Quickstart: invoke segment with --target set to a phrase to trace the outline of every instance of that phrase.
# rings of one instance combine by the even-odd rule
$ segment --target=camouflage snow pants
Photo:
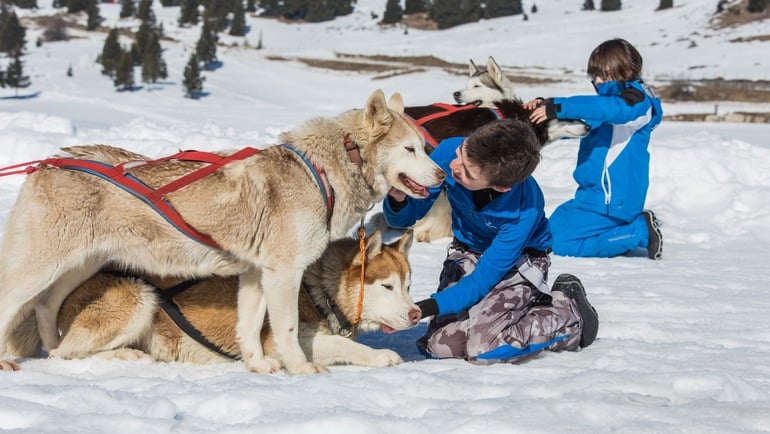
[[[460,313],[434,317],[429,324],[426,334],[417,341],[418,348],[436,358],[462,358],[477,364],[487,364],[503,362],[519,362],[546,349],[554,351],[578,350],[582,325],[575,303],[558,291],[554,293],[551,301],[520,273],[515,267],[479,303]],[[453,244],[450,249],[441,274],[438,292],[449,287],[474,270],[480,254],[462,249]],[[547,255],[536,256],[529,256],[529,263],[538,269],[546,281],[550,260]]]

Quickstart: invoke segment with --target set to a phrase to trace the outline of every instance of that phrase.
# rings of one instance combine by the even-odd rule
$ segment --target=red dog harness
[[[411,118],[414,122],[422,131],[426,141],[435,148],[438,146],[438,142],[423,125],[436,119],[448,116],[456,112],[461,111],[478,108],[476,105],[472,104],[460,105],[461,106],[443,103],[435,103],[430,105],[439,108],[443,110],[422,117],[418,119]],[[497,109],[488,109],[496,115],[498,119],[502,119],[503,117],[502,113]]]
[[[113,166],[102,162],[72,158],[52,158],[19,164],[0,169],[0,176],[23,173],[30,174],[45,166],[49,166],[88,173],[111,182],[143,201],[157,212],[167,221],[187,236],[203,244],[217,249],[221,249],[218,243],[209,236],[198,231],[187,223],[167,199],[166,195],[205,177],[232,162],[245,159],[259,153],[258,149],[247,147],[227,156],[223,156],[212,153],[191,150],[181,152],[155,160],[143,160],[126,162]],[[172,160],[196,162],[209,164],[154,190],[128,171],[141,167],[154,165]],[[327,208],[327,224],[331,219],[334,203],[334,193],[323,170],[319,168],[300,151],[291,145],[285,144],[283,146],[295,152],[309,168],[321,191]]]

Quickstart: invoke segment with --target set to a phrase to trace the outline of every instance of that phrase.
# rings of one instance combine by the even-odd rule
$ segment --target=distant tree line
[[[23,62],[21,58],[25,48],[26,29],[22,26],[15,12],[5,0],[0,3],[0,53],[4,53],[11,59],[5,70],[0,67],[0,87],[10,87],[15,88],[18,97],[18,89],[28,87],[31,83],[29,78],[24,72]]]
[[[347,15],[353,12],[353,8],[354,0],[259,0],[258,5],[263,9],[262,16],[280,17],[291,20],[310,22],[319,22],[331,20],[338,16],[342,16]]]

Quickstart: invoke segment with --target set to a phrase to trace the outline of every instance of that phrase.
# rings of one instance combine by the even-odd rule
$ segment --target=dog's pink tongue
[[[395,333],[397,330],[391,327],[384,324],[381,324],[380,329],[383,332],[390,334]]]

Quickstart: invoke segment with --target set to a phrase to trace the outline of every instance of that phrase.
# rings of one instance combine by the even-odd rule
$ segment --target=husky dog
[[[382,199],[392,185],[416,198],[426,197],[429,187],[439,185],[446,174],[425,154],[421,132],[403,115],[403,99],[396,93],[387,102],[381,89],[370,95],[363,109],[350,110],[331,118],[316,118],[281,136],[285,146],[272,146],[256,154],[235,161],[190,184],[163,196],[189,225],[215,242],[219,249],[195,240],[176,228],[152,208],[119,187],[90,174],[43,165],[27,177],[8,216],[0,262],[0,353],[6,353],[8,336],[21,319],[34,308],[42,343],[49,352],[58,348],[57,314],[64,299],[78,286],[110,262],[121,268],[162,277],[189,278],[238,275],[236,336],[245,366],[253,372],[272,373],[283,367],[291,374],[326,372],[321,364],[309,362],[298,341],[298,294],[304,270],[319,258],[331,241],[345,237],[372,204]],[[169,160],[162,163],[123,168],[150,188],[161,188],[204,165],[199,162]],[[111,162],[122,159],[127,152],[106,146],[65,148],[68,157]],[[267,311],[275,344],[275,357],[266,357],[259,338]],[[12,361],[0,361],[1,370],[14,370],[20,367]]]
[[[471,58],[469,62],[469,78],[464,89],[454,92],[453,97],[458,104],[473,104],[478,107],[493,108],[500,108],[501,103],[505,102],[517,104],[521,113],[515,117],[528,122],[529,112],[520,107],[523,103],[514,93],[512,85],[494,59],[490,56],[484,69],[478,67]],[[577,120],[564,120],[554,119],[545,123],[545,135],[540,130],[544,127],[532,124],[543,145],[562,138],[578,138],[586,135],[590,129],[584,122]],[[510,106],[506,111],[513,112]]]
[[[482,125],[500,118],[512,118],[529,122],[529,112],[523,106],[523,102],[515,96],[512,85],[503,73],[493,57],[489,57],[486,68],[479,68],[471,59],[469,67],[470,76],[464,89],[454,92],[453,97],[458,104],[473,104],[475,108],[452,106],[448,111],[446,105],[438,105],[406,107],[405,112],[420,125],[426,138],[435,143],[449,137],[466,136]],[[427,242],[451,236],[451,209],[446,196],[442,193],[437,199],[428,214],[413,225],[416,241]],[[557,139],[582,137],[588,133],[590,129],[584,122],[577,120],[561,120],[554,119],[540,125],[529,123],[543,146]],[[428,146],[428,151],[432,150],[432,146]]]
[[[60,346],[49,353],[51,357],[70,359],[94,356],[111,359],[132,359],[150,357],[154,360],[170,362],[213,363],[241,357],[240,349],[236,339],[237,301],[238,283],[236,277],[216,277],[184,282],[151,276],[138,276],[100,272],[83,283],[68,296],[59,312],[59,324],[62,334]],[[408,256],[413,237],[410,230],[390,245],[383,244],[381,233],[376,231],[366,239],[363,259],[365,283],[361,288],[360,276],[362,260],[358,239],[345,238],[332,242],[321,257],[305,270],[299,295],[299,342],[308,359],[323,366],[347,364],[375,367],[394,365],[403,362],[398,354],[388,349],[374,349],[350,339],[358,331],[382,330],[388,333],[409,328],[419,323],[420,312],[408,293],[411,277]],[[9,342],[13,354],[24,357],[40,355],[40,344],[34,315],[30,315],[13,333]],[[273,336],[268,321],[262,331],[262,343],[266,355],[276,354]],[[192,327],[195,338],[176,323],[181,314],[185,325]],[[363,301],[358,324],[356,324],[358,298],[363,289]]]

